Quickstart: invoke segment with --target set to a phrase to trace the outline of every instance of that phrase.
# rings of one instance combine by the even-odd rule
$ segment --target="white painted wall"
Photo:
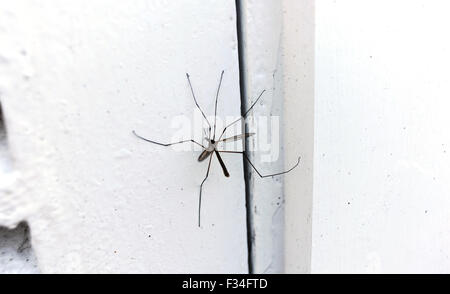
[[[314,26],[315,2],[310,0],[283,0],[283,30],[282,47],[284,110],[284,149],[286,166],[291,165],[301,156],[300,166],[285,177],[285,254],[285,273],[309,273],[311,269],[311,249],[313,188],[313,171],[315,167],[314,155],[315,133],[314,119],[315,95],[314,73],[315,69],[314,51],[315,35]]]
[[[198,188],[206,172],[207,162],[197,163],[198,152],[178,152],[141,141],[132,135],[132,129],[155,140],[170,141],[181,125],[171,125],[173,116],[184,115],[190,120],[193,116],[194,105],[184,73],[190,73],[200,103],[209,115],[213,114],[214,98],[220,72],[224,68],[225,73],[219,105],[219,114],[238,116],[240,112],[235,6],[233,1],[210,2],[198,1],[42,1],[20,0],[0,3],[0,102],[3,108],[8,132],[8,152],[13,159],[12,170],[1,177],[0,204],[0,225],[11,228],[24,219],[31,227],[32,243],[41,273],[59,272],[196,273],[243,273],[247,272],[247,250],[242,157],[224,156],[232,178],[224,178],[216,160],[204,190],[202,229],[197,227]]]
[[[316,39],[314,185],[312,257],[312,273],[450,273],[450,194],[450,133],[448,129],[450,122],[450,87],[449,72],[450,64],[449,5],[447,1],[335,1],[316,1]]]
[[[6,123],[7,139],[0,139],[0,232],[0,247],[10,258],[0,258],[0,269],[5,272],[37,272],[36,261],[40,272],[143,272],[148,273],[247,272],[247,248],[242,157],[224,156],[232,178],[224,178],[216,160],[204,191],[201,229],[196,227],[198,187],[206,171],[206,163],[197,164],[198,152],[178,152],[145,143],[132,136],[131,129],[155,140],[169,141],[192,121],[194,106],[184,74],[189,71],[200,103],[210,116],[220,71],[225,70],[219,113],[224,116],[240,114],[235,6],[233,0],[211,3],[203,1],[115,1],[20,1],[0,3],[0,100]],[[289,167],[299,154],[302,158],[299,168],[280,180],[251,177],[255,272],[322,273],[396,273],[403,272],[449,273],[449,155],[450,137],[447,133],[450,85],[448,77],[450,40],[447,35],[447,1],[315,1],[262,1],[242,0],[245,18],[247,105],[264,88],[268,91],[254,111],[254,115],[280,115],[282,147],[278,162],[265,163],[260,152],[253,153],[252,159],[263,173]],[[17,256],[17,246],[21,239],[21,228],[12,230],[21,220],[30,224],[33,250]],[[177,125],[171,118],[185,115],[188,120]],[[24,268],[26,257],[32,261]]]

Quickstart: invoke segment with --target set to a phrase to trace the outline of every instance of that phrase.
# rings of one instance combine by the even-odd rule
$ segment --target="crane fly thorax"
[[[208,143],[208,145],[203,151],[200,155],[198,159],[199,163],[200,162],[204,160],[210,156],[216,149],[217,145],[217,143],[216,141],[211,139],[205,138]]]
[[[217,146],[217,142],[215,140],[211,139],[207,139],[208,143],[208,148],[207,146],[206,151],[211,152],[215,150]]]

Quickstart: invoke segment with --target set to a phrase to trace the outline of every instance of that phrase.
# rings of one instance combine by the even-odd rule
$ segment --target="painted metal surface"
[[[283,176],[261,179],[255,171],[250,168],[250,200],[253,229],[252,250],[255,273],[309,272],[310,263],[313,143],[314,65],[314,34],[312,1],[255,1],[242,1],[244,40],[244,51],[246,83],[246,105],[250,106],[262,89],[267,90],[253,110],[253,120],[249,119],[248,129],[257,134],[248,139],[249,155],[262,174],[268,174],[287,169],[295,164],[300,155],[302,159],[300,165],[291,172]]]

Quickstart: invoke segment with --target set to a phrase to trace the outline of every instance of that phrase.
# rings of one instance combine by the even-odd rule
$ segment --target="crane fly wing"
[[[231,142],[235,141],[240,140],[247,137],[253,136],[256,133],[247,133],[243,134],[237,135],[230,137],[226,138],[221,140],[221,142]]]
[[[200,155],[198,158],[199,163],[200,162],[203,161],[211,155],[212,151],[204,150]]]

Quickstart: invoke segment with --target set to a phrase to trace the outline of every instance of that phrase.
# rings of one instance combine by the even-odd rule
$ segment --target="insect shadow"
[[[202,144],[192,139],[169,143],[161,143],[143,137],[139,135],[133,130],[133,134],[139,138],[145,141],[162,146],[168,147],[176,144],[189,143],[193,143],[200,146],[204,149],[198,158],[199,163],[209,158],[208,168],[205,177],[201,183],[199,193],[198,216],[198,225],[200,228],[201,222],[201,214],[202,192],[203,185],[209,176],[210,169],[213,156],[216,155],[225,177],[229,177],[230,175],[220,154],[221,153],[242,154],[245,159],[261,178],[271,177],[285,174],[291,171],[299,165],[300,161],[300,156],[298,159],[296,164],[289,169],[284,171],[271,174],[264,174],[260,173],[253,163],[250,160],[244,151],[235,151],[219,150],[217,149],[218,143],[222,143],[233,142],[244,139],[255,134],[253,133],[246,133],[224,138],[223,137],[227,129],[239,121],[245,121],[249,113],[259,100],[265,91],[263,90],[247,111],[238,119],[227,125],[222,131],[219,137],[216,140],[217,104],[221,85],[224,73],[222,70],[215,100],[214,124],[212,126],[197,101],[188,72],[186,75],[193,98],[195,105],[200,111],[208,126],[208,135],[206,139],[208,147],[206,147]]]

